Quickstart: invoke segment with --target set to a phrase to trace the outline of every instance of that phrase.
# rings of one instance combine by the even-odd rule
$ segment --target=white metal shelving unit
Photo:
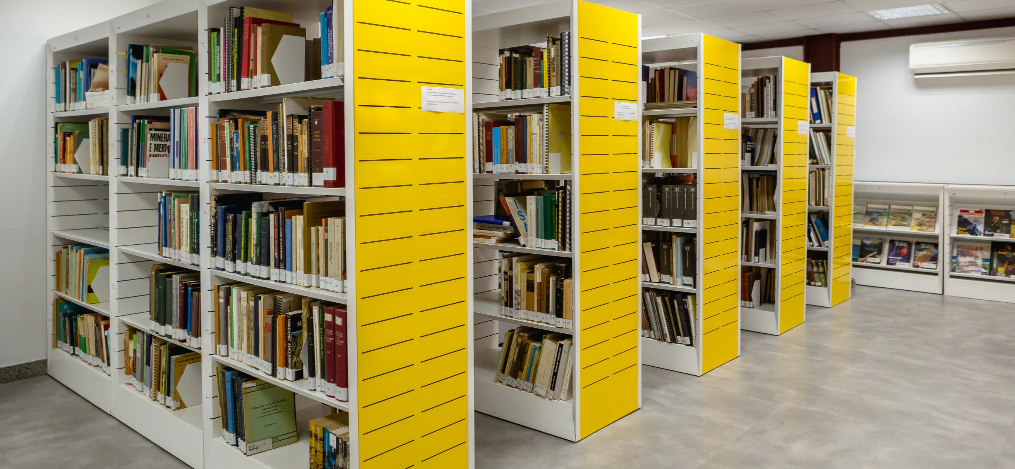
[[[985,246],[989,248],[992,242],[1015,242],[1012,238],[994,238],[983,236],[957,235],[957,218],[961,209],[985,209],[1015,210],[1015,186],[945,185],[943,191],[943,201],[945,225],[943,239],[944,249],[940,250],[939,258],[944,266],[944,295],[1010,303],[1015,303],[1015,278],[959,273],[954,272],[953,257],[955,246],[960,243]]]

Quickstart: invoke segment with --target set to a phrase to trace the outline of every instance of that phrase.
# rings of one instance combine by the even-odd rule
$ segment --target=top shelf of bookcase
[[[512,29],[516,28],[534,30],[539,30],[557,23],[569,23],[572,9],[572,2],[567,0],[539,4],[473,17],[472,22],[473,32]],[[565,30],[570,28],[565,26]]]
[[[66,34],[48,40],[48,45],[53,54],[72,55],[83,57],[89,56],[105,59],[108,55],[108,44],[110,33],[110,24],[107,20],[100,23]],[[55,58],[54,62],[58,62],[64,60]]]
[[[344,92],[344,82],[342,77],[329,78],[277,86],[273,86],[235,92],[209,95],[209,102],[218,104],[222,106],[229,106],[237,103],[254,104],[277,102],[286,97],[316,97],[342,99]]]
[[[111,20],[112,29],[115,34],[126,34],[164,40],[176,40],[196,43],[198,39],[198,10],[200,3],[196,0],[177,0],[160,2],[120,16]]]
[[[472,105],[473,110],[496,111],[506,111],[504,112],[516,111],[523,108],[540,107],[547,104],[566,103],[571,103],[571,96],[553,96],[555,97],[535,98],[489,102],[483,103],[476,103]]]

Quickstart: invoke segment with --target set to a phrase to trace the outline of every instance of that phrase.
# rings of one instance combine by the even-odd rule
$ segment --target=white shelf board
[[[153,331],[150,327],[151,321],[147,313],[137,313],[116,317],[119,321],[136,329],[141,330],[149,334],[162,339],[171,344],[180,346],[189,350],[200,353],[202,352],[201,348],[192,346],[187,343],[180,342],[170,337],[164,336]]]
[[[641,230],[652,231],[665,232],[688,233],[697,233],[697,228],[671,227],[652,225],[641,225]]]
[[[348,402],[341,402],[334,398],[326,396],[324,392],[320,391],[310,391],[308,388],[309,379],[305,379],[297,381],[293,381],[281,380],[260,371],[248,365],[227,357],[216,355],[210,355],[215,360],[236,370],[258,378],[275,385],[289,390],[295,393],[315,401],[347,412],[349,411]]]
[[[830,290],[828,286],[823,286],[805,285],[805,300],[807,305],[811,305],[823,307],[831,307],[830,300]]]
[[[80,173],[73,173],[55,172],[55,171],[51,173],[57,177],[70,179],[91,180],[107,182],[110,180],[110,176],[106,175],[96,175]]]
[[[984,236],[963,235],[957,234],[948,234],[951,239],[986,242],[1001,241],[1008,241],[1013,238],[999,238]]]
[[[897,266],[878,264],[872,264],[856,262],[852,262],[853,267],[869,268],[894,271],[899,271],[927,275],[938,275],[940,267],[937,269],[926,269],[910,267]]]
[[[210,274],[223,278],[252,285],[260,286],[277,290],[309,297],[343,304],[347,304],[347,294],[334,292],[318,288],[297,286],[295,285],[250,277],[245,275],[217,270],[212,269]]]
[[[159,110],[165,110],[177,107],[193,107],[198,105],[199,97],[187,97],[168,100],[116,106],[117,112],[131,114],[140,113],[144,111]]]
[[[316,93],[327,94],[341,92],[344,85],[342,76],[332,78],[302,82],[285,85],[265,87],[256,89],[209,95],[208,98],[210,103],[228,103],[233,101],[254,100],[262,102],[279,101],[283,98],[296,96],[305,97],[310,97]]]
[[[829,251],[829,247],[824,247],[812,246],[808,245],[806,250],[813,251],[822,251],[826,252]]]
[[[949,272],[949,276],[952,277],[964,279],[978,280],[994,282],[1011,283],[1015,283],[1015,277],[1005,277],[982,275],[964,273],[954,272]]]
[[[182,262],[161,256],[155,252],[156,247],[153,245],[140,245],[136,246],[121,246],[117,248],[123,253],[138,257],[140,257],[161,263],[169,264],[178,267],[199,271],[200,266]]]
[[[929,237],[938,238],[941,234],[937,232],[904,231],[902,230],[889,230],[886,228],[858,227],[852,227],[853,232],[882,234],[889,236],[904,236]]]
[[[571,329],[560,328],[547,324],[523,319],[506,317],[501,314],[501,307],[499,303],[499,295],[498,291],[493,291],[475,295],[473,303],[474,313],[481,318],[485,318],[517,325],[525,326],[548,331],[569,334],[574,334]]]
[[[574,400],[564,401],[545,399],[534,394],[498,383],[493,383],[500,357],[500,349],[493,349],[476,353],[474,357],[475,410],[483,413],[571,441],[577,441],[574,417]]]
[[[808,206],[808,211],[828,211],[832,208],[828,206]]]
[[[294,195],[329,196],[346,196],[346,188],[305,187],[285,186],[250,184],[218,183],[210,183],[211,188],[218,191],[245,192],[272,193]]]
[[[52,113],[54,118],[57,119],[79,117],[89,117],[107,115],[110,109],[109,107],[98,107],[96,108],[91,108],[82,110],[70,111],[61,111]]]
[[[779,118],[741,118],[741,124],[743,127],[747,127],[765,125],[778,125]]]
[[[809,126],[810,128],[819,129],[831,129],[832,124],[830,123],[819,123],[821,124],[810,123]]]
[[[305,462],[309,462],[309,425],[300,425],[301,422],[297,418],[297,425],[298,439],[295,443],[256,454],[249,457],[241,453],[239,449],[226,443],[219,435],[212,438],[205,467],[210,468],[253,469],[290,469],[296,467],[303,467]],[[217,420],[212,425],[219,425]]]
[[[851,278],[859,285],[870,286],[936,294],[942,294],[942,276],[938,270],[930,270],[906,268],[899,268],[895,266],[883,266],[871,264],[864,264],[852,263]]]
[[[774,268],[778,267],[775,261],[771,262],[758,262],[740,261],[741,266],[761,267],[764,268]]]
[[[173,411],[158,403],[129,385],[121,383],[123,379],[120,375],[121,384],[114,387],[112,405],[112,415],[174,456],[193,467],[199,468],[203,467],[204,450],[203,421],[203,410],[201,406],[195,406]]]
[[[741,329],[756,332],[774,335],[779,335],[780,331],[778,326],[779,322],[778,314],[776,310],[776,305],[765,303],[756,308],[740,307],[741,323]]]
[[[573,254],[571,251],[563,251],[540,248],[521,246],[517,244],[495,243],[496,244],[486,243],[482,243],[473,241],[473,246],[482,248],[513,252],[533,254],[539,254],[554,257],[572,258]]]
[[[664,109],[644,110],[642,112],[642,117],[673,117],[696,116],[699,108],[693,107],[689,108]]]
[[[746,171],[778,171],[779,168],[778,165],[767,165],[757,166],[745,165],[741,166],[741,170]]]
[[[667,174],[698,174],[698,168],[641,168],[641,174],[654,174],[658,175]]]
[[[109,232],[105,229],[79,229],[77,230],[53,230],[51,233],[56,237],[109,249]]]
[[[697,289],[694,287],[661,283],[657,282],[643,281],[640,284],[642,288],[647,288],[659,290],[663,290],[695,294],[697,293]]]
[[[195,181],[160,178],[146,178],[122,176],[118,176],[117,181],[122,183],[167,186],[190,187],[196,188],[200,187],[200,181]]]
[[[509,111],[519,108],[538,106],[542,106],[546,104],[567,103],[571,103],[571,96],[558,96],[554,97],[536,98],[488,102],[484,103],[474,103],[472,106],[473,111],[496,111],[500,110]]]
[[[770,220],[774,220],[778,219],[778,214],[776,213],[750,212],[741,212],[741,218],[766,219]]]
[[[494,180],[573,180],[573,174],[524,174],[501,173],[473,173],[473,179]]]
[[[111,303],[105,302],[91,304],[83,302],[61,292],[53,290],[53,293],[59,297],[77,305],[108,317],[110,317],[109,307]]]
[[[812,170],[815,169],[827,169],[831,167],[831,165],[827,164],[808,164],[808,168]]]
[[[76,393],[80,395],[104,411],[108,413],[111,405],[110,378],[100,368],[91,366],[76,356],[71,355],[58,348],[49,348],[47,365],[49,374]]]
[[[642,364],[655,367],[697,376],[701,376],[698,360],[697,348],[691,346],[669,343],[641,336],[640,341],[641,346]]]

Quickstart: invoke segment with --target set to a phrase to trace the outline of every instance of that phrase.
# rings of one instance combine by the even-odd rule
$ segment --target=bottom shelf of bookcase
[[[641,337],[642,364],[672,371],[701,376],[697,351],[695,347],[670,343],[649,338]]]
[[[917,271],[913,269],[887,268],[889,266],[867,265],[859,263],[852,263],[851,277],[857,285],[869,286],[937,294],[943,294],[943,285],[940,270]]]
[[[482,413],[571,441],[578,441],[575,423],[574,399],[568,401],[550,400],[493,381],[500,356],[499,348],[475,353],[475,410]]]
[[[297,396],[296,424],[298,439],[295,443],[250,456],[245,455],[236,447],[225,442],[221,436],[221,424],[217,418],[213,422],[213,434],[205,467],[214,468],[245,469],[296,469],[309,467],[310,446],[309,441],[309,420],[328,414],[327,407],[321,404]]]
[[[944,284],[944,295],[951,296],[1009,303],[1015,303],[1015,284],[1012,278],[981,276],[957,273],[950,273]]]
[[[103,372],[100,368],[91,366],[83,361],[79,357],[71,355],[59,349],[50,348],[48,352],[48,373],[73,391],[109,414],[111,405],[111,388],[110,377]]]
[[[203,411],[201,406],[188,407],[176,411],[172,411],[138,391],[132,386],[121,383],[113,388],[112,414],[119,420],[185,463],[196,469],[203,468],[204,453],[203,448]]]
[[[819,306],[827,308],[831,307],[831,295],[830,288],[826,286],[825,287],[819,286],[805,285],[805,301],[807,305]]]
[[[775,304],[763,303],[759,307],[753,308],[741,307],[741,329],[749,331],[774,335],[779,335],[779,320],[777,308]]]

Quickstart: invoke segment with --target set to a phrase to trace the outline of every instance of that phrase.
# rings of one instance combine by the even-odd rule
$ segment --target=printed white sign
[[[423,86],[421,92],[421,107],[423,111],[454,113],[464,113],[464,89]]]
[[[620,101],[614,101],[615,105],[615,113],[614,117],[616,120],[629,121],[633,121],[637,119],[637,103],[624,102]]]
[[[798,134],[803,135],[807,135],[808,133],[809,125],[808,127],[808,122],[804,120],[798,120],[798,126],[797,130]]]
[[[849,138],[855,138],[855,126],[847,126],[846,129],[846,137]]]
[[[739,128],[739,114],[735,113],[724,113],[724,129],[735,129]]]

